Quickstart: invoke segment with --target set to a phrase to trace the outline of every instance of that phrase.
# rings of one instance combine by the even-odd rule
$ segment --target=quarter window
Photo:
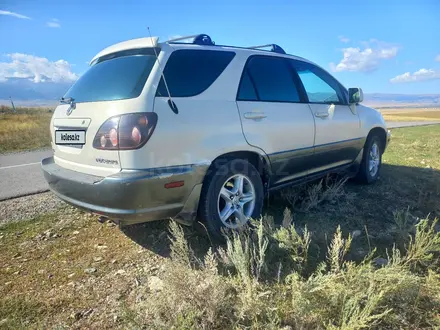
[[[197,95],[205,91],[220,75],[232,60],[235,55],[234,52],[199,50],[177,50],[171,54],[164,69],[164,74],[170,93],[172,97],[189,97]],[[167,90],[162,77],[157,90],[157,96],[168,96]]]
[[[265,56],[252,56],[245,67],[238,94],[238,100],[273,102],[300,102],[299,94],[293,79],[292,73],[284,58]]]
[[[340,103],[344,103],[344,98],[341,93],[339,83],[323,70],[310,64],[296,61],[292,61],[294,67],[304,87],[310,103],[321,103],[325,104]]]
[[[254,85],[246,68],[243,73],[243,74],[239,90],[239,99],[243,100],[252,101],[257,101],[258,99]]]

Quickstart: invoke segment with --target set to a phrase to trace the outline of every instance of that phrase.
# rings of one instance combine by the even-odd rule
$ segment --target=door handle
[[[317,112],[316,111],[315,116],[320,118],[324,118],[329,116],[329,113],[327,112]]]
[[[262,112],[247,112],[245,113],[244,114],[244,118],[249,119],[262,119],[268,117]]]

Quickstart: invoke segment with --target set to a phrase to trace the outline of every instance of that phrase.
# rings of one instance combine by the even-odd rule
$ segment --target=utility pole
[[[16,110],[15,106],[11,97],[10,98],[10,99],[12,107],[14,114],[16,111]]]

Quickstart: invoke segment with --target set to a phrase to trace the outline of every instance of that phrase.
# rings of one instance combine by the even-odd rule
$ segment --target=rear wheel
[[[259,218],[261,214],[263,204],[264,194],[263,184],[259,173],[255,167],[247,161],[242,159],[235,159],[215,168],[213,173],[208,177],[204,185],[200,203],[200,216],[207,225],[209,231],[216,239],[222,239],[222,229],[237,229],[248,225],[250,218]]]
[[[357,180],[363,183],[367,183],[367,184],[375,182],[379,177],[382,159],[382,145],[380,139],[377,135],[373,135],[367,138],[364,148],[363,158],[362,160],[359,171],[356,177]]]

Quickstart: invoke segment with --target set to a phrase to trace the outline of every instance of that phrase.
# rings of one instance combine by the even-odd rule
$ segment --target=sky
[[[313,61],[328,71],[347,87],[362,87],[365,93],[440,94],[440,0],[377,0],[361,1],[329,0],[283,1],[279,0],[253,1],[226,0],[220,1],[182,1],[172,0],[148,1],[94,1],[0,0],[0,85],[15,77],[31,80],[34,84],[73,82],[87,70],[89,61],[102,49],[112,44],[125,40],[148,36],[147,25],[154,36],[159,36],[162,41],[175,36],[207,33],[218,44],[244,46],[275,43],[284,48],[287,53],[301,56]]]

